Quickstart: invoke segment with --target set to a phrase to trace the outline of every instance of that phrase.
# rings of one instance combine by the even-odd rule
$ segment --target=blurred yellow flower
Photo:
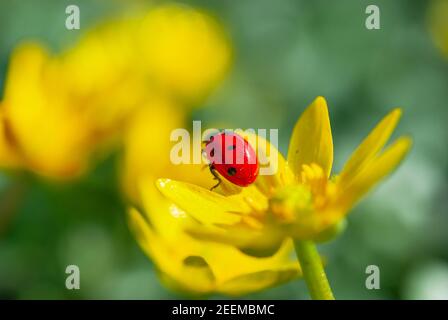
[[[21,159],[21,163],[44,175],[63,177],[75,175],[85,168],[84,153],[90,152],[89,131],[81,129],[89,122],[71,102],[66,94],[64,86],[64,76],[57,67],[58,61],[50,57],[44,48],[36,44],[25,44],[16,49],[12,55],[7,77],[2,105],[4,133],[7,137],[11,149],[17,158]]]
[[[142,100],[143,84],[134,77],[104,76],[103,81],[97,80],[88,91],[82,81],[76,82],[77,78],[71,67],[73,65],[81,66],[87,63],[73,53],[83,47],[77,47],[68,54],[60,56],[51,56],[40,44],[28,43],[20,46],[13,52],[9,66],[2,104],[4,134],[8,136],[10,147],[23,166],[44,176],[60,179],[75,177],[84,172],[93,153],[99,153],[100,148],[111,142],[122,129],[126,119]],[[83,74],[87,84],[89,78],[98,75],[92,70],[86,69]],[[95,65],[95,50],[90,50],[93,55],[89,61],[91,65]],[[110,64],[109,68],[113,69],[115,64]]]
[[[136,19],[125,18],[117,20],[107,21],[93,28],[83,35],[77,44],[61,54],[60,58],[68,93],[77,103],[79,111],[91,119],[99,136],[107,137],[115,133],[121,134],[123,129],[134,112],[145,103],[147,91],[150,87],[141,68],[141,64],[135,59],[137,48],[134,39],[136,32]]]
[[[195,103],[209,93],[223,78],[230,65],[231,59],[230,44],[220,25],[206,13],[183,5],[171,4],[154,8],[143,19],[139,31],[137,40],[139,44],[140,55],[143,59],[142,64],[153,82],[154,86],[164,92],[168,92],[177,98],[189,103]]]
[[[141,165],[147,161],[152,161],[155,175],[157,170],[167,165],[161,158],[147,152],[154,152],[159,156],[163,150],[157,151],[163,144],[156,146],[157,134],[150,126],[156,122],[159,128],[165,124],[168,131],[180,125],[192,103],[199,103],[222,78],[229,67],[231,53],[230,46],[218,24],[204,13],[186,6],[172,4],[153,7],[146,15],[128,17],[105,22],[85,33],[75,45],[58,55],[50,55],[43,46],[35,43],[25,43],[15,49],[10,60],[1,108],[0,141],[0,167],[23,167],[44,176],[59,179],[74,178],[85,172],[92,160],[125,140],[125,164],[131,166],[124,169],[130,175],[125,178],[127,184],[142,171],[152,171],[151,167]],[[141,148],[143,137],[136,136],[133,132],[142,133],[148,140]],[[168,101],[159,103],[161,95]],[[169,107],[159,109],[162,103]],[[142,127],[148,128],[148,132],[142,132]],[[127,190],[134,188],[125,186]]]
[[[278,153],[278,172],[271,176],[259,176],[254,185],[244,188],[239,188],[230,184],[224,180],[218,194],[196,185],[167,179],[159,179],[156,185],[166,198],[187,214],[200,223],[188,227],[188,233],[197,238],[231,244],[243,248],[267,249],[277,246],[290,236],[295,240],[315,240],[338,225],[358,200],[378,182],[390,173],[401,161],[412,145],[409,137],[400,137],[391,145],[383,150],[400,117],[401,111],[396,109],[387,115],[373,130],[352,155],[339,175],[330,177],[333,159],[333,144],[327,105],[323,97],[318,97],[304,112],[295,126],[290,142],[287,161]],[[262,137],[245,136],[243,131],[241,135],[250,141],[255,137],[259,154],[266,155],[273,152],[279,153],[274,146],[267,144],[267,148],[260,150]]]
[[[429,7],[428,16],[429,26],[433,39],[437,46],[447,58],[448,56],[448,1],[444,0],[437,0],[433,1]]]
[[[129,214],[130,225],[141,247],[155,264],[162,280],[167,286],[173,289],[199,295],[214,293],[220,293],[230,295],[240,295],[264,289],[290,280],[299,276],[300,272],[299,264],[293,254],[292,240],[285,240],[277,251],[264,257],[252,256],[241,251],[233,246],[207,241],[199,241],[185,232],[185,228],[198,223],[193,218],[164,198],[157,190],[152,179],[148,179],[140,186],[143,210],[130,209]]]

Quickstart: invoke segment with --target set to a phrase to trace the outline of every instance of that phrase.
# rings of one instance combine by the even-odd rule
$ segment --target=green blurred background
[[[351,152],[381,117],[394,107],[401,106],[405,114],[396,132],[411,134],[414,140],[413,150],[400,169],[359,205],[349,217],[347,231],[337,240],[320,248],[328,261],[327,269],[336,297],[340,299],[413,299],[448,298],[448,196],[447,140],[448,136],[448,62],[436,48],[428,32],[427,11],[431,1],[374,1],[381,11],[381,29],[369,31],[365,27],[365,8],[373,1],[303,1],[292,0],[206,1],[186,1],[195,7],[207,9],[222,22],[230,35],[235,52],[235,62],[228,78],[192,117],[211,123],[225,123],[237,127],[280,128],[280,149],[285,153],[293,124],[304,109],[317,95],[325,96],[329,105],[335,144],[335,173],[339,170]],[[160,283],[149,259],[142,253],[128,229],[115,166],[116,154],[101,162],[86,179],[63,186],[50,184],[28,174],[20,184],[0,173],[0,298],[87,299],[159,299],[184,297],[167,290]],[[10,51],[23,39],[37,39],[58,50],[75,41],[82,31],[105,18],[138,8],[145,1],[1,0],[0,5],[0,89],[3,84]],[[308,297],[304,282],[294,282],[246,297],[251,298],[299,299]],[[81,31],[65,30],[65,7],[75,3],[81,8]],[[81,291],[65,289],[65,267],[70,264],[79,265],[81,272]],[[381,290],[365,289],[366,267],[372,264],[379,266],[381,273]]]

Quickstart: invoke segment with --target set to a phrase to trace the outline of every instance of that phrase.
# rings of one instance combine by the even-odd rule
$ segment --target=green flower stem
[[[327,278],[318,252],[316,246],[313,241],[295,241],[295,249],[297,257],[301,266],[302,270],[308,289],[313,300],[335,300]]]

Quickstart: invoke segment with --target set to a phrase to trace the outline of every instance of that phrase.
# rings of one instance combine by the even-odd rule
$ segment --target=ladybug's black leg
[[[206,164],[205,163],[201,169],[202,170],[206,169],[208,166],[210,169],[211,165],[212,164],[207,163]],[[205,149],[202,149],[202,155],[204,159],[207,159],[207,157]]]
[[[215,171],[215,170],[213,166],[209,166],[210,170],[210,171],[214,177],[215,178],[213,179],[218,181],[218,183],[209,190],[212,191],[220,185],[222,181],[218,175]]]

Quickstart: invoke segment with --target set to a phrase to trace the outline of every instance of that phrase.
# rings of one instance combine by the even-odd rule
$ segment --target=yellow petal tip
[[[412,147],[413,143],[413,139],[409,136],[403,136],[399,138],[399,142],[402,147],[405,151],[405,153],[409,152],[409,151]]]
[[[400,118],[401,118],[402,114],[403,113],[401,108],[397,107],[398,108],[394,108],[390,113],[391,116],[396,119],[397,122]]]
[[[327,103],[326,99],[323,96],[319,96],[314,100],[313,104],[327,108]]]

